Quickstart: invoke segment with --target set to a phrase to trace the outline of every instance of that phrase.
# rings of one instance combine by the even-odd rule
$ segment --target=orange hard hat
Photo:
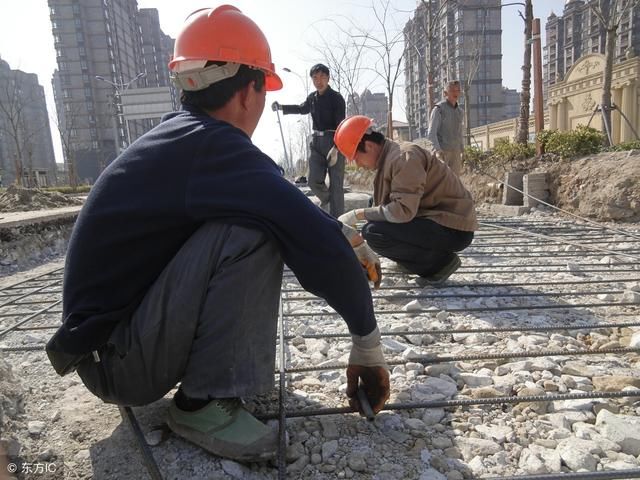
[[[181,31],[176,38],[173,57],[168,65],[175,77],[181,77],[179,82],[184,89],[197,90],[235,74],[238,70],[228,69],[211,77],[202,78],[197,75],[204,69],[205,61],[227,62],[246,65],[265,72],[265,86],[267,91],[282,89],[282,81],[275,72],[275,67],[272,62],[270,48],[267,40],[260,28],[248,17],[235,7],[230,5],[223,5],[214,9],[208,8],[197,10],[188,17]],[[199,67],[182,69],[181,64],[192,65],[202,61]]]
[[[345,159],[352,161],[356,153],[357,147],[365,133],[371,132],[371,127],[373,123],[372,119],[368,117],[360,115],[355,115],[346,118],[339,124],[334,135],[334,142],[339,151],[347,158]]]

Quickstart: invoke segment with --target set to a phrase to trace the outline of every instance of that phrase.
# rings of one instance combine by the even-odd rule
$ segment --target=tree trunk
[[[433,79],[430,69],[427,76],[427,78],[428,108],[428,116],[430,117],[431,112],[434,107],[436,102],[435,103],[433,84]]]
[[[465,133],[465,146],[471,146],[471,130],[470,101],[469,97],[470,85],[465,81],[463,85],[464,105],[464,111]]]
[[[612,73],[615,51],[615,45],[617,33],[617,25],[609,25],[607,31],[605,61],[605,66],[603,76],[603,87],[601,104],[603,119],[602,131],[607,135],[607,140],[611,145],[611,138],[609,135],[611,132],[611,95]],[[609,133],[607,131],[607,127],[608,125]]]
[[[522,69],[523,73],[520,110],[519,125],[516,139],[517,143],[525,144],[528,142],[529,132],[530,93],[531,79],[531,43],[532,31],[533,11],[532,0],[526,0],[525,13],[525,22],[524,35],[525,39],[524,58]]]
[[[23,168],[22,163],[20,159],[19,154],[15,154],[17,155],[14,155],[15,177],[15,184],[18,186],[23,186]]]
[[[74,192],[77,188],[78,183],[75,165],[75,160],[72,156],[69,160],[68,165],[68,174],[69,184]]]

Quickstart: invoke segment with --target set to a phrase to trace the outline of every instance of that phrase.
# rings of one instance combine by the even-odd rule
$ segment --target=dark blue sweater
[[[341,232],[340,223],[319,209],[296,188],[282,177],[275,163],[255,146],[244,132],[227,123],[193,111],[184,110],[167,115],[160,124],[137,140],[104,171],[92,189],[73,230],[66,259],[63,296],[63,325],[49,343],[48,349],[71,354],[87,353],[105,344],[116,323],[129,320],[145,293],[183,244],[206,221],[218,221],[260,228],[278,244],[283,260],[295,274],[305,289],[327,300],[346,321],[352,334],[367,335],[375,326],[370,289],[352,249]]]

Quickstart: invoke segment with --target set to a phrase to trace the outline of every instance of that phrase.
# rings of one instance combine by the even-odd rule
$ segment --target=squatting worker
[[[428,138],[432,143],[434,152],[437,157],[451,168],[455,174],[459,176],[462,170],[462,154],[464,149],[463,132],[463,120],[464,116],[463,109],[459,106],[458,101],[461,93],[460,82],[456,80],[448,82],[444,92],[445,99],[436,104],[431,113]]]
[[[348,160],[353,161],[360,167],[376,171],[373,187],[374,193],[374,207],[352,210],[338,218],[345,224],[355,226],[358,221],[367,220],[361,232],[368,244],[375,252],[396,262],[404,269],[419,276],[417,280],[420,284],[442,284],[462,264],[456,253],[470,245],[478,226],[472,197],[452,170],[424,149],[412,143],[396,143],[372,128],[372,119],[357,115],[348,118],[340,124],[335,135],[336,146]]]
[[[343,157],[333,150],[333,137],[336,127],[345,117],[345,102],[341,94],[329,86],[330,74],[328,67],[322,64],[315,64],[309,72],[316,91],[309,95],[301,105],[281,105],[277,101],[272,104],[273,111],[281,109],[284,114],[311,114],[313,125],[313,131],[310,148],[308,185],[313,193],[320,201],[320,207],[329,212],[336,218],[344,212],[344,192],[343,188],[345,163]],[[327,172],[329,176],[329,188],[325,183]],[[335,156],[329,154],[335,152]]]
[[[175,84],[182,89],[182,110],[166,115],[161,123],[137,140],[106,168],[93,187],[74,227],[67,255],[63,292],[63,323],[46,347],[51,362],[60,375],[76,370],[87,388],[104,401],[125,405],[144,405],[159,399],[180,383],[168,411],[168,424],[175,433],[217,455],[244,461],[262,460],[275,455],[277,435],[243,408],[239,397],[267,392],[273,389],[277,310],[284,262],[291,268],[305,289],[324,298],[345,320],[354,340],[347,370],[348,397],[354,397],[360,380],[375,410],[380,410],[389,394],[389,381],[373,309],[369,286],[362,267],[379,260],[360,238],[355,241],[356,255],[342,232],[342,225],[317,207],[280,175],[276,164],[250,141],[264,108],[266,92],[282,88],[265,36],[255,23],[233,6],[226,5],[213,9],[201,9],[190,15],[176,40],[174,56],[169,64]]]

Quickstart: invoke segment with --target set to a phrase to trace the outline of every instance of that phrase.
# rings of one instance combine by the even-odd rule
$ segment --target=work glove
[[[282,106],[276,101],[274,101],[271,106],[272,110],[274,111],[281,110],[282,108]]]
[[[355,210],[351,210],[347,212],[338,217],[338,220],[342,223],[351,227],[355,227],[358,221],[356,213],[358,212]]]
[[[339,152],[336,146],[334,145],[330,150],[327,155],[328,165],[329,168],[334,166],[337,163]]]
[[[376,289],[380,286],[382,278],[381,266],[379,258],[373,250],[363,241],[362,243],[354,247],[353,248],[356,255],[361,264],[366,270],[369,281],[373,282]]]
[[[352,346],[346,371],[347,379],[347,388],[346,393],[349,399],[350,406],[361,414],[365,413],[357,395],[358,387],[362,388],[374,414],[378,413],[384,406],[390,395],[390,388],[388,368],[383,355],[380,341],[381,335],[377,326],[373,332],[365,336],[352,335]]]

